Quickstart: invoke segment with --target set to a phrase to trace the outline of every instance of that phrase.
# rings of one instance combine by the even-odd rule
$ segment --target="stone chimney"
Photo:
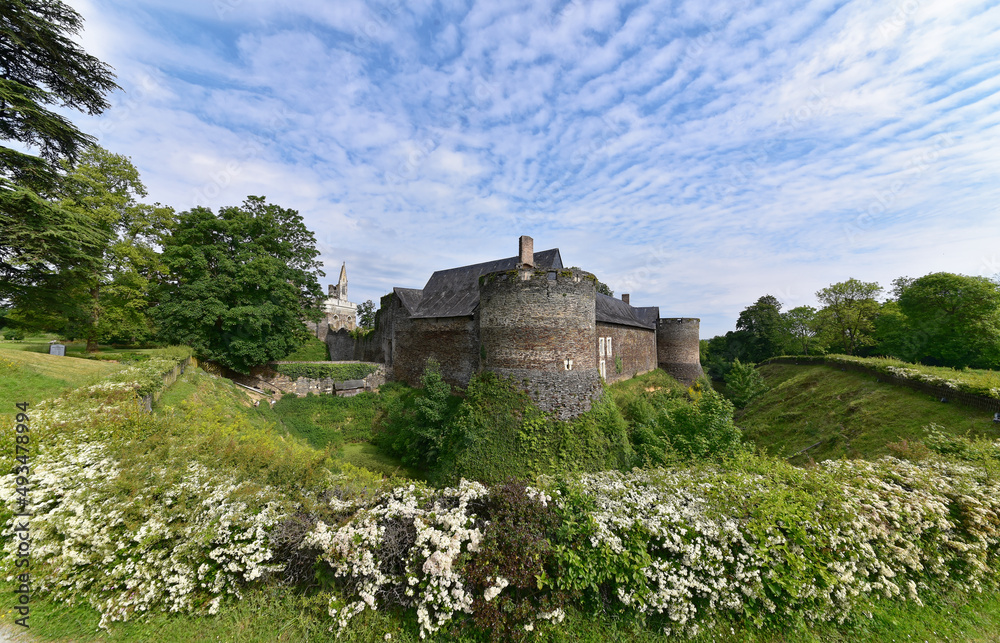
[[[629,304],[630,302],[630,298],[629,294],[626,293],[621,295],[621,298],[624,303]]]
[[[519,239],[519,253],[520,259],[519,263],[521,268],[534,268],[533,251],[533,239],[529,236],[521,236]]]

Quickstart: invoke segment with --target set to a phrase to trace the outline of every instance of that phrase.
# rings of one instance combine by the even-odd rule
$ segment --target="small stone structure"
[[[49,354],[59,356],[65,356],[66,346],[62,344],[56,343],[50,343],[50,347]]]
[[[531,237],[521,236],[517,256],[434,272],[422,289],[396,288],[381,300],[374,331],[359,339],[331,326],[325,336],[332,360],[369,360],[385,364],[386,378],[418,385],[429,359],[437,362],[446,381],[455,386],[465,387],[476,372],[487,369],[510,377],[530,395],[541,408],[563,419],[584,412],[601,395],[602,383],[622,380],[661,367],[688,385],[702,374],[699,356],[698,318],[660,318],[658,307],[632,307],[627,294],[618,299],[596,292],[596,277],[587,271],[564,268],[559,248],[535,252]]]
[[[317,379],[302,377],[293,378],[270,370],[259,373],[255,376],[268,387],[284,394],[294,394],[300,396],[304,396],[310,393],[321,394],[331,394],[343,397],[349,397],[365,391],[375,391],[386,381],[385,374],[385,366],[381,364],[372,364],[375,370],[363,379],[345,380],[337,380],[329,378]],[[358,362],[322,362],[323,364],[342,363],[360,363]]]

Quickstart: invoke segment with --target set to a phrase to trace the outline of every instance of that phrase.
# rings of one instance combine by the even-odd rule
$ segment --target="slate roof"
[[[652,307],[633,307],[636,314],[636,317],[645,323],[652,324],[654,327],[660,315],[659,308],[657,305]]]
[[[493,272],[516,269],[519,265],[519,256],[439,271],[433,273],[422,291],[414,289],[394,289],[413,318],[472,316],[479,302],[479,291],[478,280],[480,276]],[[562,269],[563,266],[558,248],[534,253],[534,264],[536,269]],[[409,307],[408,302],[415,304],[413,308]],[[405,297],[400,291],[408,291]]]
[[[655,321],[649,318],[651,308],[638,309],[618,299],[597,292],[595,305],[596,311],[596,321],[650,329],[655,329]],[[641,313],[638,311],[646,311]]]
[[[412,315],[421,301],[423,291],[418,289],[394,287],[393,290],[395,294],[399,297],[406,311]]]

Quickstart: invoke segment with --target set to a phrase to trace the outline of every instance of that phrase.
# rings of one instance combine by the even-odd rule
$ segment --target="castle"
[[[508,377],[527,391],[541,409],[566,419],[587,410],[602,393],[602,379],[610,384],[660,367],[688,385],[702,374],[699,356],[699,320],[695,318],[659,318],[659,307],[633,307],[627,294],[618,299],[596,292],[596,276],[582,270],[565,268],[558,248],[534,253],[532,238],[521,236],[518,256],[434,272],[422,289],[396,288],[382,299],[374,331],[358,341],[344,329],[331,328],[325,337],[333,360],[355,359],[385,363],[388,378],[418,385],[428,359],[438,361],[443,377],[452,385],[465,387],[476,372],[487,369]]]

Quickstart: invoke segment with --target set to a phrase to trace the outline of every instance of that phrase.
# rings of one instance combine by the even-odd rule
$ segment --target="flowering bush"
[[[136,393],[174,367],[177,361],[152,359],[114,374],[106,380],[58,399],[34,405],[31,410],[30,498],[33,574],[38,589],[66,602],[86,601],[102,613],[101,626],[153,610],[215,612],[224,595],[240,596],[242,585],[283,569],[272,553],[269,533],[287,514],[288,495],[268,486],[249,482],[230,472],[215,471],[190,458],[189,453],[173,445],[154,419],[140,408]],[[5,500],[4,521],[10,528],[17,495],[16,474],[7,474],[0,482],[0,499]],[[3,546],[11,555],[4,557],[7,573],[16,573],[11,563],[18,542],[8,538]]]
[[[516,574],[523,578],[531,567],[540,592],[532,593],[497,571],[499,560],[485,543],[501,541],[512,524],[495,527],[485,519],[487,490],[470,483],[437,492],[399,489],[337,529],[321,524],[306,540],[320,547],[323,559],[349,600],[330,604],[341,629],[355,613],[384,604],[416,605],[422,634],[431,634],[459,612],[488,612],[496,602],[517,595],[507,612],[520,614],[527,632],[542,618],[561,619],[561,605],[571,601],[597,609],[627,612],[665,631],[694,634],[720,616],[742,617],[756,624],[843,620],[878,598],[920,600],[921,593],[948,583],[974,589],[997,585],[1000,539],[1000,488],[978,468],[942,461],[911,463],[889,458],[876,462],[838,461],[804,471],[776,461],[745,455],[725,467],[595,473],[568,479],[548,479],[525,493],[540,507],[552,510],[551,518],[526,522],[544,530],[529,532],[539,555]],[[409,536],[394,536],[392,552],[382,545],[391,529]]]

